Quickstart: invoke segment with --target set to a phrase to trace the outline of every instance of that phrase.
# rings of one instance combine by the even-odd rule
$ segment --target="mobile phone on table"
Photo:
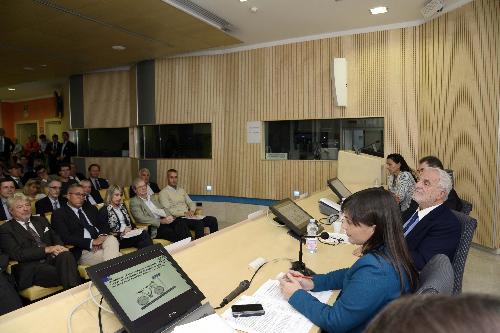
[[[265,312],[262,305],[260,304],[243,304],[241,305],[232,305],[231,309],[233,317],[245,317],[256,316],[260,316],[265,314]]]

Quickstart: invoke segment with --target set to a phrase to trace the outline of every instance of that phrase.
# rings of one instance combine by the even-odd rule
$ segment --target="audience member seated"
[[[200,219],[195,216],[194,213],[196,206],[194,202],[190,198],[184,189],[177,186],[178,180],[178,172],[173,169],[167,170],[167,178],[168,186],[161,190],[159,197],[160,204],[164,207],[179,221],[185,221],[190,229],[195,231],[195,238],[201,238],[207,233],[212,233],[218,230],[217,218],[210,216],[206,216]]]
[[[280,281],[281,291],[294,308],[323,330],[329,332],[361,332],[372,318],[391,301],[415,290],[418,283],[418,274],[413,265],[402,234],[399,208],[391,193],[380,188],[373,188],[354,193],[342,203],[343,225],[351,243],[362,245],[362,256],[350,268],[342,269],[325,274],[314,275],[311,279],[303,278],[299,272],[290,271]],[[342,290],[333,306],[322,303],[306,291],[322,291],[331,290]]]
[[[401,212],[405,212],[409,208],[415,186],[415,179],[410,168],[404,159],[400,154],[391,154],[387,156],[386,167],[389,173],[388,182],[387,182],[389,191],[393,194],[399,204]]]
[[[138,177],[140,178],[146,183],[147,187],[147,191],[148,195],[152,195],[160,192],[160,190],[159,186],[155,183],[150,181],[150,171],[146,168],[141,168],[138,173]],[[130,198],[134,197],[136,195],[133,189],[133,185],[131,185],[129,190]]]
[[[60,195],[61,189],[61,182],[56,179],[49,181],[48,188],[48,195],[45,197],[39,200],[35,203],[36,214],[44,215],[47,213],[51,213],[55,210],[60,208],[66,204],[66,199]]]
[[[1,245],[0,248],[0,310],[0,316],[17,309],[22,307],[22,303],[20,298],[17,293],[14,287],[14,281],[12,281],[12,277],[6,273],[6,268],[8,265],[9,260],[9,256],[1,251]]]
[[[47,169],[44,165],[40,165],[35,168],[35,172],[37,176],[35,179],[39,181],[42,191],[44,191],[45,190],[52,179],[55,179],[55,176],[50,176]]]
[[[91,183],[93,193],[94,192],[99,192],[99,190],[103,189],[107,189],[109,188],[109,184],[108,180],[99,177],[100,173],[100,165],[96,164],[91,164],[88,168],[89,176],[88,180],[89,179]]]
[[[10,220],[12,217],[8,208],[8,206],[7,202],[10,197],[12,197],[15,192],[15,187],[14,183],[15,182],[10,179],[6,178],[2,178],[1,180],[0,178],[0,198],[2,202],[2,204],[0,208],[0,221]]]
[[[431,167],[434,168],[444,169],[442,162],[438,158],[434,156],[427,156],[419,159],[419,165],[417,170],[419,173],[423,171],[423,169]],[[463,206],[461,201],[457,193],[453,187],[452,188],[444,204],[449,208],[457,211],[461,211]],[[452,184],[453,186],[453,179]]]
[[[70,175],[79,183],[80,181],[85,179],[85,177],[82,173],[78,172],[77,168],[75,164],[76,163],[70,163],[70,171],[71,169]]]
[[[377,315],[367,328],[364,333],[377,333],[381,332],[402,333],[410,332],[415,333],[442,333],[446,332],[461,333],[489,333],[500,332],[500,298],[484,294],[465,294],[456,296],[432,295],[415,295],[399,299],[393,302]]]
[[[39,200],[47,196],[41,192],[40,182],[38,180],[34,179],[29,179],[31,180],[28,180],[23,189],[23,193],[30,201],[31,202]]]
[[[9,209],[12,216],[11,220],[0,226],[0,246],[12,259],[19,262],[11,268],[20,291],[35,285],[46,287],[52,287],[62,285],[66,290],[81,283],[75,259],[71,252],[65,247],[58,235],[54,232],[46,219],[42,217],[31,216],[31,205],[28,198],[22,194],[16,194],[8,200]]]
[[[89,205],[82,208],[85,196],[81,185],[77,184],[72,184],[68,189],[67,197],[68,202],[59,209],[55,210],[52,215],[52,224],[55,230],[60,236],[64,243],[75,246],[72,250],[80,265],[93,265],[120,256],[118,240],[113,236],[108,234],[110,231],[109,226],[100,222],[98,218],[98,210],[93,206]]]
[[[151,239],[146,230],[142,230],[141,234],[134,236],[130,236],[130,232],[137,228],[131,220],[128,210],[122,201],[123,197],[123,191],[121,187],[117,185],[112,185],[107,191],[105,199],[105,204],[99,211],[99,217],[102,223],[108,224],[112,234],[119,239],[120,248],[134,247],[139,248],[143,248],[153,244]]]
[[[20,164],[14,163],[10,165],[9,170],[9,175],[4,177],[13,181],[16,189],[21,189],[24,185],[21,178],[22,176],[22,167]]]
[[[426,168],[421,172],[414,192],[413,199],[418,203],[419,207],[403,225],[403,230],[406,241],[415,265],[420,271],[432,257],[437,254],[446,254],[452,262],[459,242],[461,231],[461,227],[460,223],[456,217],[444,203],[452,187],[452,183],[450,175],[446,172],[438,168]]]
[[[154,196],[148,195],[147,184],[140,178],[134,179],[133,188],[136,194],[137,195],[130,200],[130,207],[131,213],[137,223],[145,224],[149,225],[150,233],[153,238],[165,239],[174,242],[190,237],[191,235],[187,226],[184,220],[174,218],[158,201]]]
[[[102,197],[101,196],[99,191],[93,190],[90,180],[84,180],[80,181],[80,185],[81,185],[85,194],[85,199],[90,205],[94,205],[103,203],[104,202]]]
[[[59,173],[61,184],[61,195],[66,195],[69,187],[74,184],[78,184],[77,183],[70,175],[70,167],[68,163],[61,163],[59,166]]]

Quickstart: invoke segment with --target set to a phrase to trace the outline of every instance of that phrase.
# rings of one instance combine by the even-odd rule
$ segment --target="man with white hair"
[[[420,173],[420,177],[415,188],[413,199],[418,203],[419,207],[403,225],[403,230],[407,243],[409,249],[417,269],[421,270],[432,257],[437,254],[446,254],[452,262],[459,241],[461,232],[461,226],[457,218],[447,206],[443,205],[452,187],[452,181],[450,175],[445,171],[438,168],[426,168]]]

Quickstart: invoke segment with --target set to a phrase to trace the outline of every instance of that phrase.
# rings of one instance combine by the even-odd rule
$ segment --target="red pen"
[[[311,276],[307,276],[300,274],[290,273],[293,277],[298,278],[302,278],[311,280],[312,278]]]

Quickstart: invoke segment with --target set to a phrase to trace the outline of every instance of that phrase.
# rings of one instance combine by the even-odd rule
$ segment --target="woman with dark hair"
[[[442,333],[446,332],[461,333],[500,333],[500,298],[489,295],[473,294],[464,294],[456,296],[432,295],[416,295],[405,297],[393,302],[377,315],[367,328],[364,333],[376,333],[380,332],[403,333],[409,332],[418,333]]]
[[[378,188],[372,188],[355,193],[346,199],[341,206],[343,217],[343,226],[351,243],[362,246],[362,255],[351,268],[338,270],[325,274],[314,275],[312,279],[304,278],[297,272],[288,272],[280,281],[282,292],[294,308],[327,332],[362,332],[369,321],[388,303],[404,294],[414,291],[418,281],[418,276],[405,243],[400,222],[401,216],[396,202],[388,191]],[[333,306],[322,303],[305,291],[340,290],[341,292]]]
[[[103,222],[108,224],[113,235],[119,240],[120,248],[134,247],[143,248],[153,244],[151,239],[146,230],[143,230],[139,233],[131,219],[128,210],[122,201],[123,195],[123,189],[117,185],[111,185],[107,191],[105,196],[104,205],[99,211],[99,219]]]
[[[416,183],[412,171],[401,154],[391,154],[387,156],[386,163],[386,167],[389,173],[388,182],[388,189],[394,196],[399,204],[401,212],[405,211],[409,208]]]

